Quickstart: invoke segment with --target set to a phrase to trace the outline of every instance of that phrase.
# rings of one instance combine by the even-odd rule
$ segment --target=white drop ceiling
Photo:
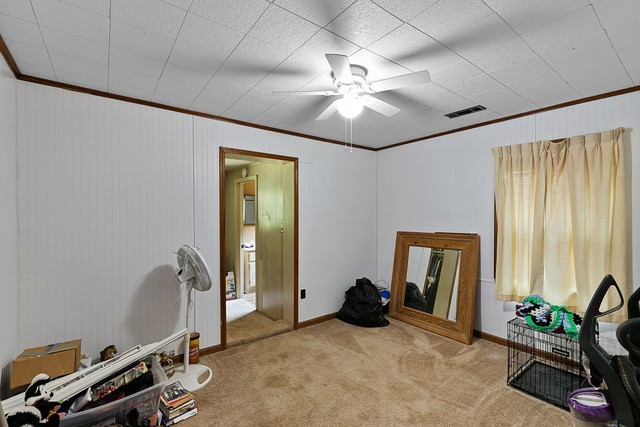
[[[277,128],[341,141],[345,140],[345,121],[338,113],[324,123],[313,120],[330,101],[323,97],[276,97],[271,91],[333,89],[325,53],[348,54],[352,63],[368,68],[370,81],[427,69],[432,74],[432,83],[375,95],[402,109],[391,118],[367,110],[353,121],[353,143],[375,148],[640,84],[640,0],[305,0],[0,0],[0,33],[22,74]],[[478,104],[486,106],[486,111],[450,120],[444,114]]]

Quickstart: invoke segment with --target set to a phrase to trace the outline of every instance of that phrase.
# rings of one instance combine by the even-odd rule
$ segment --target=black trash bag
[[[415,283],[411,282],[406,282],[405,293],[404,306],[425,312],[432,313],[428,309],[428,305],[418,287]]]
[[[346,300],[341,308],[336,315],[337,318],[348,323],[365,327],[379,327],[389,325],[389,321],[384,317],[380,293],[376,287],[368,278],[364,277],[356,280],[356,285],[349,288],[345,293]]]

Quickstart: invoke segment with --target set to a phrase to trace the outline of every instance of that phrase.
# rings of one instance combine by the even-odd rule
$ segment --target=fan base
[[[175,373],[171,376],[170,380],[171,382],[180,381],[183,387],[189,391],[194,392],[206,386],[212,378],[212,370],[207,366],[199,364],[189,364],[186,373],[184,367],[178,368]],[[199,378],[204,374],[208,374],[207,378],[203,382],[199,382]]]

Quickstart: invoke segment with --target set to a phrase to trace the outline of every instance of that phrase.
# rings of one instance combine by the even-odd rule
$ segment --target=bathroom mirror
[[[479,238],[478,234],[438,233],[397,232],[389,316],[468,344],[472,343],[473,321],[477,270],[479,251]]]

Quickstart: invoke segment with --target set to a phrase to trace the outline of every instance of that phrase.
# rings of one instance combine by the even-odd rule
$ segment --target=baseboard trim
[[[477,330],[474,330],[473,335],[475,337],[489,341],[503,346],[507,346],[508,345],[508,341],[504,338],[500,337],[490,334]]]
[[[207,347],[200,349],[199,354],[200,352],[200,356],[204,356],[222,351],[222,346],[219,344],[213,346]],[[174,356],[172,358],[173,362],[176,363],[182,363],[184,359],[183,358],[183,354],[178,354],[180,355]]]
[[[296,329],[300,329],[303,328],[322,323],[329,320],[336,318],[336,313],[331,313],[326,315],[300,322],[299,321]]]

